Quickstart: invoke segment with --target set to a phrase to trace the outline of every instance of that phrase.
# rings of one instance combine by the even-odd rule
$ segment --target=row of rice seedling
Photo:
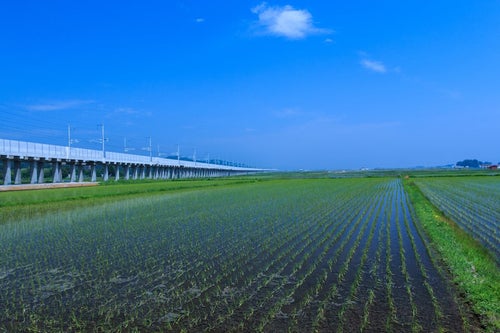
[[[452,177],[446,178],[422,178],[414,181],[432,203],[467,232],[483,244],[486,248],[490,250],[500,264],[500,179],[496,177]]]
[[[293,313],[303,313],[313,306],[313,302],[318,302],[318,296],[325,285],[328,285],[328,278],[334,268],[334,264],[342,250],[351,238],[351,235],[355,234],[363,219],[365,213],[363,209],[358,209],[356,214],[349,218],[342,221],[343,228],[331,238],[328,245],[322,250],[321,255],[317,256],[318,260],[312,266],[306,275],[304,281],[305,282],[298,286],[308,288],[305,292],[306,297],[302,297],[303,302],[297,302],[296,307]],[[296,321],[289,324],[289,329],[304,329],[303,325],[293,328]],[[300,300],[300,293],[296,288],[293,295]],[[347,240],[341,244],[340,240],[342,238]],[[282,313],[287,313],[287,309],[282,309]],[[347,270],[344,267],[344,272]]]
[[[364,248],[359,249],[357,269],[342,285],[342,280],[334,287],[337,297],[332,305],[326,313],[325,317],[329,318],[321,328],[326,331],[334,327],[336,331],[371,330],[375,328],[386,331],[430,331],[438,329],[451,329],[459,332],[461,328],[460,322],[446,320],[432,321],[427,320],[430,313],[434,317],[438,317],[432,309],[429,293],[418,281],[422,279],[423,272],[414,267],[413,256],[409,256],[412,247],[406,234],[411,231],[407,229],[402,213],[406,203],[399,180],[385,184],[385,194],[377,199],[380,207],[372,212],[375,216],[371,221],[377,225],[368,233],[370,241]],[[435,285],[432,290],[444,287],[437,292],[444,294],[439,306],[449,308],[448,304],[454,302],[454,298],[447,294],[446,284],[444,283]],[[425,268],[430,273],[431,279],[442,280],[432,264]],[[378,273],[370,278],[369,271],[376,272]],[[418,255],[427,256],[427,252],[423,251]],[[333,319],[335,314],[340,317],[338,321]],[[368,257],[363,261],[364,253]],[[417,233],[413,237],[420,238]],[[420,295],[417,301],[416,293]],[[457,306],[451,307],[457,311]],[[407,220],[412,218],[406,215]],[[349,289],[349,293],[344,292]]]
[[[279,318],[284,319],[296,316],[292,313],[284,313],[279,310],[280,305],[285,305],[291,303],[292,298],[290,292],[283,289],[290,289],[290,276],[296,283],[291,285],[301,286],[317,264],[318,258],[311,260],[311,253],[323,244],[325,240],[329,240],[331,233],[337,229],[332,229],[331,223],[324,223],[329,220],[319,219],[320,220],[311,219],[311,216],[305,215],[298,222],[302,225],[316,224],[328,226],[329,232],[324,229],[318,235],[315,241],[311,241],[310,235],[304,234],[303,246],[301,247],[299,256],[285,256],[286,260],[284,265],[277,272],[276,269],[271,277],[278,278],[279,281],[274,280],[268,293],[269,297],[263,297],[258,293],[254,294],[254,299],[260,299],[263,301],[257,302],[257,306],[253,305],[250,311],[253,316],[245,316],[244,320],[248,321],[256,317],[262,316],[262,313],[268,311],[264,315],[262,320],[253,321],[247,329],[262,329],[275,313]],[[329,211],[340,203],[345,203],[345,199],[336,201],[334,206],[328,201],[326,206]],[[278,277],[288,277],[283,280]],[[256,307],[260,311],[253,311]],[[342,207],[342,214],[345,208]],[[332,214],[328,214],[323,216],[325,217]]]
[[[347,331],[351,330],[426,331],[442,330],[461,331],[460,314],[452,303],[453,297],[426,250],[427,242],[418,231],[399,180],[385,179],[312,179],[304,180],[271,181],[144,197],[49,215],[0,225],[0,305],[0,327],[8,331],[165,331]]]

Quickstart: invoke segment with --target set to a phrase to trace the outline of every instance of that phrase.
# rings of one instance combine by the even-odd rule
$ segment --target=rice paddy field
[[[433,179],[429,178],[416,180],[418,185],[424,193],[432,202],[437,207],[453,220],[464,230],[469,233],[483,245],[492,252],[499,265],[500,262],[500,179],[489,177],[462,177],[458,178],[444,177],[443,178]]]
[[[0,193],[0,234],[0,332],[391,332],[494,332],[499,326],[499,315],[494,304],[487,318],[476,311],[467,295],[468,290],[458,284],[438,246],[428,232],[405,187],[405,180],[399,177],[291,179],[268,179],[231,180],[197,182],[101,186],[89,189],[58,189],[51,192]],[[481,250],[493,264],[493,287],[488,303],[500,299],[498,258],[499,248],[500,179],[496,177],[417,178],[414,183],[429,200],[429,204],[481,245]],[[129,195],[119,195],[132,185]],[[99,191],[109,193],[108,197],[98,195]],[[481,277],[481,266],[474,272]]]

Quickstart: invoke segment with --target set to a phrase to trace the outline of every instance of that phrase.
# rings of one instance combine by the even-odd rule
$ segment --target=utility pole
[[[178,143],[177,148],[177,152],[178,164],[180,167],[180,147]]]
[[[193,154],[194,167],[195,165],[196,167],[196,149],[195,147]]]

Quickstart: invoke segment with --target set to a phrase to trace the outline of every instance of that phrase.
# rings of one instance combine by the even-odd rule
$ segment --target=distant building
[[[491,170],[497,170],[498,169],[498,165],[489,165],[487,168]]]

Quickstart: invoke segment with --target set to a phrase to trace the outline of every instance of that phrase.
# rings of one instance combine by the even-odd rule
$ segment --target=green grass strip
[[[56,211],[69,210],[79,207],[96,205],[119,200],[147,195],[153,195],[206,188],[222,187],[231,185],[248,184],[262,181],[249,177],[233,178],[202,179],[190,180],[137,180],[102,183],[101,186],[45,189],[0,192],[0,223],[38,216]]]
[[[449,267],[454,281],[464,293],[467,301],[471,303],[473,311],[480,316],[481,322],[487,332],[500,332],[500,270],[491,254],[469,235],[461,229],[452,221],[444,216],[424,195],[415,183],[411,180],[404,180],[404,186],[414,208],[418,219],[425,230],[431,241]]]

